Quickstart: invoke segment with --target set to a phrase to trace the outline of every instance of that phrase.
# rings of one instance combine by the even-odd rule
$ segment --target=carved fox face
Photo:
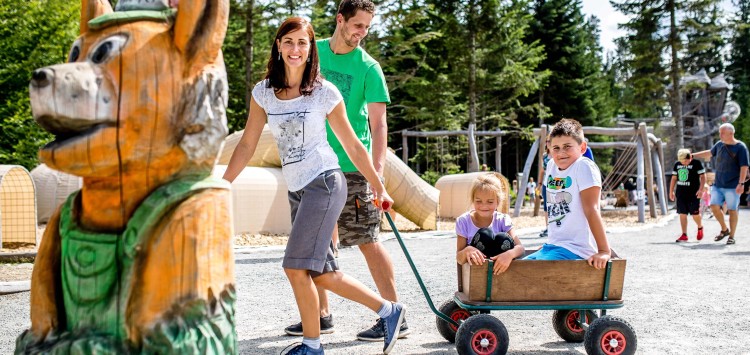
[[[210,172],[223,138],[227,134],[225,109],[227,98],[226,76],[220,50],[225,31],[228,10],[225,1],[216,0],[196,1],[183,1],[176,10],[150,11],[135,20],[125,12],[113,12],[106,0],[83,0],[80,35],[71,48],[67,63],[39,69],[34,72],[30,88],[32,110],[35,120],[57,138],[40,151],[41,160],[53,168],[84,177],[108,178],[131,173],[165,176]]]

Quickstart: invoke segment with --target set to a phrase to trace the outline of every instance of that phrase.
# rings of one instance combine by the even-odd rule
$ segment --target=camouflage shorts
[[[362,174],[358,172],[345,173],[348,187],[347,201],[338,220],[338,224],[339,240],[342,247],[353,246],[377,242],[380,226],[381,213],[372,201],[374,197],[370,189],[370,185]]]

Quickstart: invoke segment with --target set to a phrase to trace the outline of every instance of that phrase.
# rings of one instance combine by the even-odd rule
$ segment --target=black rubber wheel
[[[587,354],[592,355],[631,355],[636,353],[637,345],[637,338],[634,330],[630,324],[621,318],[608,315],[606,315],[593,321],[585,334],[584,344]]]
[[[584,341],[585,331],[579,322],[579,310],[556,310],[553,315],[553,326],[555,331],[561,338],[567,342],[580,343]],[[588,310],[585,311],[587,324],[591,324],[598,317],[595,312]]]
[[[509,340],[508,332],[500,320],[488,314],[480,314],[471,317],[465,320],[458,329],[456,336],[456,348],[459,355],[503,355],[507,353]]]
[[[476,313],[464,309],[457,305],[453,299],[446,301],[439,307],[439,311],[456,321],[459,322],[468,318],[476,314]],[[447,341],[454,343],[456,338],[457,327],[439,317],[436,316],[436,325],[439,332]]]

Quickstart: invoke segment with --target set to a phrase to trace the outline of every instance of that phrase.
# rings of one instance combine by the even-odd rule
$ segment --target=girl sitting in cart
[[[583,157],[586,148],[582,127],[578,121],[571,119],[562,119],[552,129],[550,135],[550,149],[552,158],[547,167],[543,181],[547,192],[548,227],[549,241],[538,251],[527,256],[526,260],[587,260],[589,264],[597,269],[603,269],[611,256],[610,250],[599,208],[599,203],[601,192],[601,174],[594,162]]]
[[[496,210],[508,192],[502,190],[502,184],[494,174],[488,173],[477,177],[472,186],[471,191],[472,209],[456,218],[457,248],[456,260],[459,264],[482,265],[488,257],[495,262],[493,272],[496,275],[506,271],[513,259],[520,257],[524,254],[524,248],[514,232],[510,217]]]

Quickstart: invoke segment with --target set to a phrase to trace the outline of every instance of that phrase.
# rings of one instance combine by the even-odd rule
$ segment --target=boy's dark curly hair
[[[577,120],[565,118],[556,123],[553,127],[549,135],[551,139],[552,138],[564,136],[572,137],[577,142],[580,144],[584,142],[584,136],[583,129],[581,125]]]

